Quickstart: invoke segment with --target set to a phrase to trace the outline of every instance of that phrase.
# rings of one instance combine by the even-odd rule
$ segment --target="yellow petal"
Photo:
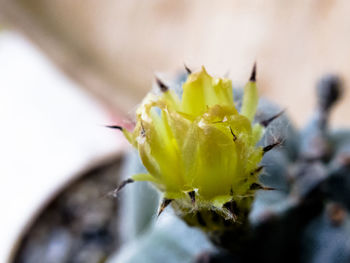
[[[211,125],[205,124],[200,121],[194,125],[192,137],[197,137],[190,141],[191,147],[195,149],[193,156],[188,156],[190,169],[189,170],[192,175],[194,188],[198,188],[198,193],[206,199],[210,199],[217,195],[228,194],[232,186],[231,183],[231,178],[235,174],[237,158],[236,147],[231,134],[223,132],[219,129]]]
[[[246,85],[244,89],[243,103],[242,104],[241,114],[245,116],[251,121],[253,120],[255,115],[258,103],[258,94],[255,81],[249,81]]]
[[[176,190],[180,189],[184,183],[181,168],[181,162],[176,141],[168,124],[167,119],[164,115],[164,110],[161,110],[161,114],[158,114],[155,108],[150,110],[150,111],[147,119],[151,120],[143,122],[143,124],[145,139],[142,145],[139,142],[139,149],[149,147],[150,155],[158,166],[161,180],[164,184],[166,189],[171,189]]]
[[[146,173],[140,173],[138,174],[134,174],[131,178],[135,181],[147,181],[155,183],[159,183],[159,182],[155,177],[150,174]]]
[[[216,96],[215,101],[210,105],[220,104],[218,105],[225,106],[232,106],[234,105],[233,98],[232,84],[231,80],[227,79],[215,78],[213,80],[213,88]]]
[[[212,88],[212,79],[205,70],[203,67],[202,70],[196,73],[191,74],[186,81],[183,86],[182,105],[182,111],[187,114],[197,116],[201,115],[205,110],[206,112],[208,105],[208,101],[211,99],[209,98],[214,96],[214,92]]]
[[[162,96],[168,108],[173,109],[177,111],[179,111],[181,106],[181,102],[179,98],[176,93],[172,90],[166,90],[168,91],[164,92]]]
[[[234,106],[233,99],[232,86],[232,82],[228,79],[214,78],[209,75],[206,71],[204,67],[202,67],[201,71],[191,74],[186,81],[183,86],[182,109],[184,113],[196,116],[198,116],[205,112],[207,109],[215,105],[228,106]]]
[[[263,126],[258,123],[253,126],[252,134],[252,138],[251,145],[255,145],[259,142],[263,135],[265,130]]]
[[[219,195],[221,196],[217,196],[211,199],[211,203],[217,208],[222,208],[224,204],[232,200],[232,196],[230,195]]]

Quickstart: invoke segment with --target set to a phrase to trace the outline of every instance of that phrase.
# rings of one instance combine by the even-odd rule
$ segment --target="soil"
[[[118,176],[121,164],[121,158],[116,158],[112,160],[109,160],[85,173],[55,196],[49,204],[42,211],[34,221],[28,232],[24,236],[15,255],[13,263],[100,263],[105,261],[111,253],[118,248],[117,217],[117,201],[109,193],[114,190],[118,183]]]

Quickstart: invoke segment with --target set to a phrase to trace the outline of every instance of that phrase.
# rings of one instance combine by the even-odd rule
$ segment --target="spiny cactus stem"
[[[130,178],[129,178],[125,180],[120,183],[118,187],[114,190],[113,195],[115,197],[117,197],[118,194],[126,185],[134,182],[134,180]]]
[[[261,125],[265,127],[266,127],[274,120],[281,116],[285,111],[286,110],[282,110],[282,111],[271,117],[270,118],[260,122]]]
[[[329,114],[330,112],[328,110],[320,109],[318,111],[317,125],[321,134],[327,130],[328,126]]]
[[[123,127],[116,125],[106,125],[105,127],[113,129],[117,129],[122,131],[123,129]]]
[[[256,82],[256,69],[257,65],[256,67],[256,61],[253,66],[253,67],[249,81],[250,80],[252,82]]]
[[[159,217],[164,210],[173,200],[174,199],[168,199],[164,198],[160,206],[157,217]]]
[[[335,103],[339,98],[342,92],[342,85],[341,81],[339,77],[335,75],[328,75],[320,80],[317,85],[318,105],[319,108],[325,112],[328,112],[330,109]]]
[[[322,132],[326,131],[328,125],[328,121],[331,108],[333,107],[340,97],[342,92],[342,85],[341,81],[339,77],[335,75],[328,75],[320,80],[317,84],[316,88],[318,100],[316,117],[318,129]]]
[[[165,85],[163,81],[161,81],[158,77],[154,78],[156,79],[156,82],[161,92],[167,92],[169,89],[170,88],[166,85]]]
[[[329,117],[330,111],[336,102],[339,98],[341,94],[341,88],[342,84],[340,78],[334,75],[328,75],[320,80],[317,85],[316,89],[317,93],[318,102],[316,111],[308,126],[309,127],[308,132],[303,139],[301,155],[303,159],[309,161],[326,160],[330,158],[331,150],[331,146],[329,142],[328,135],[328,127]]]

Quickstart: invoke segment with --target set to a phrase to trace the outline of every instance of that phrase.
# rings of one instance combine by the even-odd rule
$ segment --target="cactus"
[[[132,256],[122,262],[155,262],[146,257],[165,250],[171,251],[168,262],[281,262],[348,262],[350,258],[350,220],[347,212],[350,206],[350,131],[329,131],[328,124],[330,111],[341,94],[341,80],[336,76],[330,75],[323,78],[317,85],[318,102],[314,115],[304,130],[297,132],[282,109],[268,101],[258,98],[255,80],[257,71],[254,67],[251,77],[244,90],[232,90],[230,80],[211,77],[204,69],[196,73],[190,73],[184,85],[182,97],[178,97],[163,81],[157,80],[161,93],[148,96],[138,110],[136,127],[132,133],[118,126],[110,126],[122,130],[126,137],[138,150],[149,174],[137,174],[122,183],[117,192],[128,183],[136,181],[149,181],[164,195],[159,209],[159,215],[170,203],[175,214],[191,226],[195,226],[199,231],[174,222],[166,227],[183,231],[198,231],[191,236],[175,237],[156,224],[144,232],[141,240],[132,241]],[[195,235],[203,250],[187,254],[185,258],[177,257],[176,249],[191,243],[191,237]],[[169,240],[160,244],[155,241],[165,234]],[[168,248],[171,238],[174,249]],[[214,246],[207,244],[206,236]],[[152,112],[151,107],[158,108]]]

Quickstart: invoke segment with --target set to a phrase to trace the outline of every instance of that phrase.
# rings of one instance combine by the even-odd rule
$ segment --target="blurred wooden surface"
[[[129,0],[107,1],[83,0],[0,0],[0,18],[2,22],[24,33],[39,46],[67,73],[112,110],[121,110],[125,113],[133,111],[135,106],[150,88],[155,71],[172,73],[181,68],[184,62],[194,69],[205,65],[209,72],[222,75],[228,72],[235,82],[241,84],[247,80],[253,61],[258,60],[258,82],[260,90],[264,95],[286,107],[296,123],[300,125],[306,121],[314,105],[314,84],[318,77],[327,72],[339,73],[345,81],[346,93],[341,103],[334,112],[333,125],[350,125],[350,95],[348,91],[348,85],[350,78],[350,2],[345,0],[282,1],[278,0],[265,1],[225,0],[220,1],[198,0],[189,1],[181,0]]]

